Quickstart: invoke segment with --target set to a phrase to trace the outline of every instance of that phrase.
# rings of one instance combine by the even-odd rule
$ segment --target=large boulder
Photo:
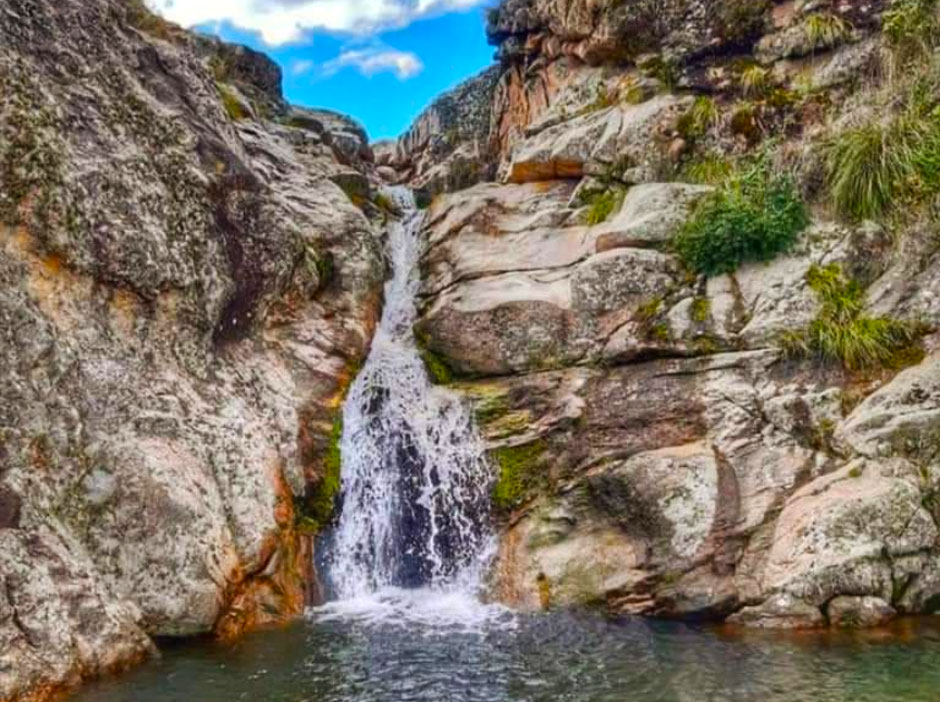
[[[651,182],[656,179],[658,166],[665,158],[667,136],[690,100],[666,94],[636,105],[615,106],[589,112],[549,127],[516,142],[509,159],[507,179],[516,183],[564,178],[579,178],[586,173],[605,174],[638,182]]]
[[[909,577],[905,567],[906,559],[931,552],[937,545],[938,529],[932,515],[924,506],[921,476],[917,467],[901,458],[877,462],[855,461],[804,486],[788,499],[776,523],[769,552],[764,557],[760,577],[764,591],[786,593],[814,606],[820,606],[840,595],[872,596],[891,603],[897,596],[899,585]]]
[[[849,449],[860,454],[873,457],[895,454],[907,455],[911,458],[940,465],[940,354],[934,354],[921,364],[899,374],[894,380],[865,399],[838,427],[835,437]]]

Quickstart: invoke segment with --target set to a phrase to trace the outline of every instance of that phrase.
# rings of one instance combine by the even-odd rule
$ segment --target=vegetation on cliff
[[[899,367],[923,360],[923,351],[915,344],[925,330],[919,324],[866,314],[864,289],[857,281],[847,278],[836,263],[825,267],[813,266],[807,274],[807,283],[817,296],[821,306],[819,314],[806,330],[784,334],[784,347],[793,354],[816,356],[822,360],[840,363],[848,370],[854,371],[884,367]]]
[[[673,241],[676,252],[690,270],[710,276],[734,272],[742,263],[768,261],[790,249],[809,221],[805,206],[792,180],[785,176],[771,174],[765,164],[759,163],[746,171],[732,174],[715,193],[703,199]]]

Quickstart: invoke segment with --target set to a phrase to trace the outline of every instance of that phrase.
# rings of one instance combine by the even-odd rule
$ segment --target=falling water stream
[[[404,187],[387,191],[403,214],[389,223],[387,248],[393,274],[385,286],[385,308],[367,360],[352,386],[343,411],[341,508],[337,526],[325,537],[326,553],[322,570],[334,601],[314,616],[344,615],[381,616],[393,613],[396,618],[434,614],[477,617],[495,610],[478,606],[477,597],[481,575],[493,548],[489,509],[490,470],[467,407],[455,393],[431,383],[415,340],[416,301],[420,285],[419,263],[423,247],[422,230],[425,214],[416,208],[413,193]]]
[[[930,620],[897,621],[890,630],[870,632],[764,633],[633,619],[613,620],[578,612],[517,613],[480,601],[481,580],[495,543],[489,527],[488,497],[491,475],[468,413],[456,395],[429,382],[414,338],[423,217],[407,190],[392,191],[404,215],[388,225],[388,248],[393,274],[387,284],[385,310],[368,359],[351,389],[344,410],[341,507],[337,524],[324,537],[325,554],[319,567],[327,581],[331,600],[290,629],[255,633],[235,643],[191,643],[164,646],[163,656],[127,675],[88,686],[78,696],[79,702],[695,702],[925,702],[937,700],[940,687],[940,625]]]

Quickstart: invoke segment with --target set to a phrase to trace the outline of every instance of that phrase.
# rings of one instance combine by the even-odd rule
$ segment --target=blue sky
[[[149,0],[152,7],[176,22],[264,51],[280,64],[284,73],[284,88],[287,99],[295,104],[333,109],[350,115],[362,122],[373,140],[398,136],[436,96],[492,63],[494,49],[486,44],[483,15],[489,0]]]

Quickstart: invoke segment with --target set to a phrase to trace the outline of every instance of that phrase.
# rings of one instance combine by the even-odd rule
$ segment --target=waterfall
[[[341,508],[327,557],[328,577],[339,600],[363,598],[389,588],[473,591],[493,543],[489,525],[491,473],[467,407],[455,393],[430,382],[412,330],[417,317],[416,298],[420,284],[419,260],[423,249],[422,231],[426,215],[416,208],[413,193],[403,187],[387,191],[404,213],[401,218],[389,222],[387,247],[393,273],[385,288],[385,308],[367,360],[350,389],[343,411]]]

